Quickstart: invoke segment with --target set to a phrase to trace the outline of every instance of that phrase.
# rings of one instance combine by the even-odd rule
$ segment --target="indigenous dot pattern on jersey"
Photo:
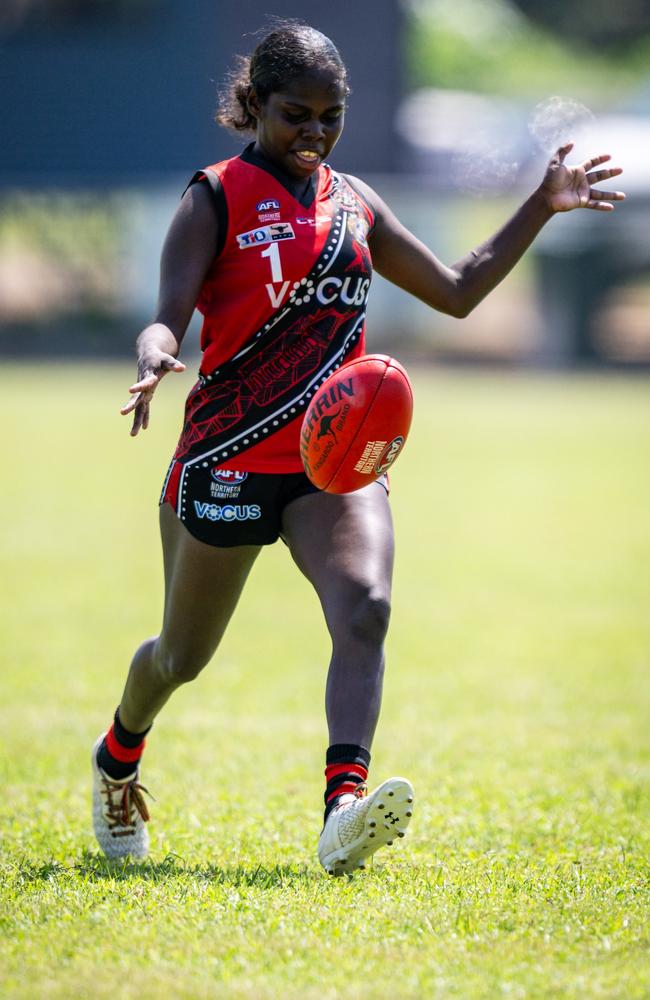
[[[321,164],[302,202],[293,197],[272,168],[248,149],[240,156],[215,165],[197,176],[216,175],[228,211],[224,245],[207,275],[197,304],[204,317],[202,336],[203,357],[199,379],[188,396],[183,430],[162,493],[182,517],[188,478],[194,468],[218,462],[222,468],[275,473],[303,471],[300,455],[300,429],[304,413],[317,389],[343,362],[364,353],[364,321],[372,268],[367,239],[375,220],[371,209],[344,177]]]

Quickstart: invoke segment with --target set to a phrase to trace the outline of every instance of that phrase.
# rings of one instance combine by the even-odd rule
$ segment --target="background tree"
[[[588,42],[595,45],[612,49],[621,48],[638,41],[640,35],[650,33],[650,3],[646,0],[618,0],[614,3],[609,0],[544,0],[543,4],[536,0],[513,0],[514,4],[533,22],[541,25],[559,35]]]

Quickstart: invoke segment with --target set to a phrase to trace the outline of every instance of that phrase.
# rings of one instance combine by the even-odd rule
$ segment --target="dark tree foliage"
[[[567,38],[579,40],[601,47],[624,48],[627,44],[635,42],[643,35],[650,35],[650,0],[541,0],[514,0],[515,5],[531,20]]]

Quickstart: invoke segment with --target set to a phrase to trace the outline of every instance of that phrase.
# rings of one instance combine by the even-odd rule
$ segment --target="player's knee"
[[[388,628],[390,617],[391,608],[389,600],[383,597],[368,593],[361,597],[352,608],[349,620],[349,629],[354,638],[370,645],[379,646],[383,644]]]
[[[205,666],[209,658],[196,649],[180,649],[169,646],[160,640],[157,645],[156,658],[159,672],[167,683],[176,686],[188,683],[196,679]]]

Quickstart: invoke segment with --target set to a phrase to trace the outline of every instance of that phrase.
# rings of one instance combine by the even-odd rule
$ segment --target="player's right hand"
[[[131,397],[125,405],[120,409],[120,413],[125,416],[134,411],[133,425],[130,432],[131,436],[136,436],[140,429],[147,430],[149,423],[150,402],[160,381],[168,371],[181,372],[185,370],[185,365],[169,354],[158,352],[156,356],[149,355],[138,362],[138,374],[136,383],[129,387]]]

